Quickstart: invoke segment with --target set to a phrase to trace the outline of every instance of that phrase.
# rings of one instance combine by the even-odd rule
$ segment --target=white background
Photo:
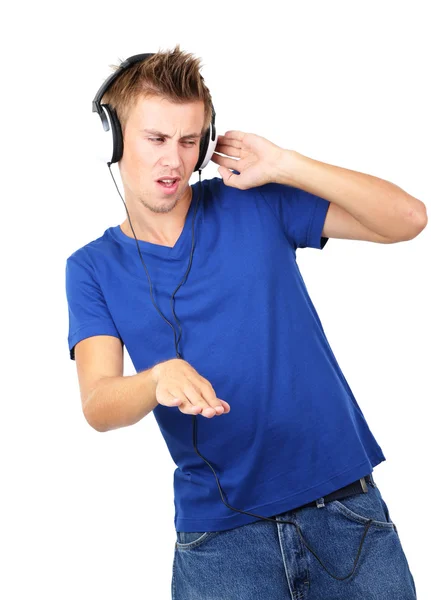
[[[1,530],[0,537],[1,563],[0,596],[6,600],[41,597],[45,600],[169,599],[175,542],[172,461],[152,413],[133,426],[101,434],[92,429],[83,418],[75,363],[70,360],[67,343],[68,319],[64,275],[66,258],[74,251],[125,219],[125,211],[106,167],[95,160],[89,132],[96,117],[91,111],[91,100],[113,65],[133,54],[174,48],[175,43],[203,60],[202,74],[213,96],[218,134],[231,129],[253,132],[314,159],[385,178],[426,203],[430,214],[430,41],[426,2],[266,2],[252,9],[249,2],[118,3],[97,1],[81,3],[25,2],[3,11],[2,58],[2,308]],[[324,250],[298,249],[298,263],[335,355],[387,460],[376,467],[374,476],[397,527],[421,599],[427,598],[429,582],[429,508],[430,298],[430,226],[414,240],[390,245],[331,239]],[[218,176],[215,162],[202,172],[203,179]],[[134,374],[128,354],[124,374]]]

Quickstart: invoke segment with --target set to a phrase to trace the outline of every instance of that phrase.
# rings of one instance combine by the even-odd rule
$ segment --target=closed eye
[[[148,138],[152,141],[163,141],[164,138],[160,138],[161,137],[157,138]],[[186,141],[185,143],[192,146],[197,144],[195,143],[197,142],[192,141]]]

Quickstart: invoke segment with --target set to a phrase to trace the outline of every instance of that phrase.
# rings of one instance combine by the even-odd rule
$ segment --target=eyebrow
[[[163,133],[156,130],[150,129],[142,129],[141,131],[155,135],[162,137],[164,137],[169,139],[173,137]],[[181,137],[180,139],[193,138],[200,138],[202,134],[198,133],[192,133]]]

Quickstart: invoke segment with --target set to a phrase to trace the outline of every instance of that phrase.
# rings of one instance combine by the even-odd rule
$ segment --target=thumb
[[[224,171],[224,167],[220,166],[217,170],[221,177],[222,177],[222,178],[224,182],[225,175],[226,175]]]
[[[235,181],[239,176],[239,172],[234,170],[233,172],[229,169],[225,167],[221,166],[217,169],[221,176],[225,185],[233,187],[237,187],[235,185]]]

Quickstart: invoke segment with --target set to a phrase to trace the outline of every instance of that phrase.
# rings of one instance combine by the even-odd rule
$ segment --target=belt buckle
[[[368,487],[366,481],[364,477],[360,478],[360,481],[363,493],[368,493]]]

